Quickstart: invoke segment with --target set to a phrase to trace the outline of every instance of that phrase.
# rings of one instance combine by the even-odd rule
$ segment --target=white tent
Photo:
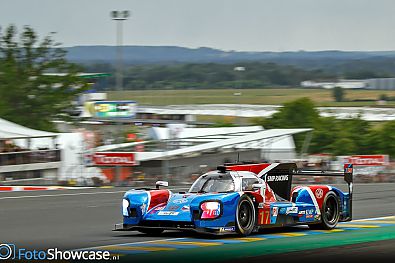
[[[95,167],[87,167],[83,162],[83,153],[86,151],[83,133],[78,132],[70,133],[55,133],[37,130],[25,127],[0,118],[0,140],[13,140],[15,144],[21,147],[30,149],[30,150],[42,148],[51,148],[57,146],[58,149],[61,149],[61,164],[59,168],[59,180],[76,179],[81,180],[82,184],[87,179],[94,177],[98,177],[104,180],[106,179],[99,168]]]
[[[31,138],[52,137],[56,137],[58,133],[54,133],[43,131],[37,130],[25,127],[15,123],[0,118],[0,140],[13,139],[26,139]]]
[[[312,131],[312,128],[290,129],[276,129],[262,130],[257,127],[251,126],[253,127],[244,127],[232,128],[234,132],[237,132],[238,136],[228,136],[217,138],[214,140],[208,140],[201,144],[195,145],[173,150],[162,152],[136,152],[138,161],[161,160],[173,157],[206,151],[214,149],[233,147],[240,145],[238,148],[242,147],[251,148],[261,148],[266,151],[272,149],[264,149],[268,147],[273,149],[277,147],[270,144],[280,142],[280,149],[289,149],[293,150],[295,147],[291,136],[295,134]],[[240,135],[240,129],[244,128],[259,130],[255,132],[250,132]],[[222,130],[217,130],[217,132],[223,133],[226,128],[222,128]],[[256,143],[259,145],[254,145],[246,146],[246,144],[254,144]],[[213,132],[208,137],[212,138]],[[159,131],[162,129],[157,129],[155,130]],[[184,137],[188,137],[187,133]],[[204,136],[201,132],[200,135]],[[198,131],[200,128],[196,128]]]
[[[184,128],[180,129],[180,131],[177,135],[177,139],[194,138],[200,137],[203,138],[207,138],[210,136],[214,137],[223,136],[227,136],[231,135],[238,136],[256,132],[264,130],[261,126],[246,126],[244,127],[229,127],[207,128]],[[149,131],[149,136],[155,140],[165,140],[169,139],[170,135],[170,129],[163,127],[152,127]]]

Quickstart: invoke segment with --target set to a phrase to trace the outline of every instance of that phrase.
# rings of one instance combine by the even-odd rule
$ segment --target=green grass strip
[[[395,226],[367,229],[311,235],[296,237],[289,237],[274,239],[268,239],[260,241],[231,244],[227,244],[219,246],[202,247],[187,249],[179,249],[174,251],[160,252],[153,252],[148,254],[132,255],[128,255],[121,257],[121,262],[184,262],[188,263],[215,262],[248,257],[290,252],[297,251],[330,247],[354,244],[391,239],[395,239]]]

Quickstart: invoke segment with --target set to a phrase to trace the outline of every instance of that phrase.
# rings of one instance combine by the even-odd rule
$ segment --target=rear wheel
[[[255,207],[252,201],[247,195],[240,197],[236,211],[236,231],[241,235],[246,236],[250,234],[254,230],[256,219]]]
[[[152,228],[149,228],[145,229],[139,229],[138,231],[145,234],[150,235],[158,235],[160,234],[165,230],[161,229],[154,228],[150,229]]]
[[[321,222],[317,224],[313,224],[308,226],[312,229],[322,229],[329,230],[335,228],[339,221],[340,217],[340,211],[339,200],[337,196],[334,192],[330,191],[325,197],[321,210]]]

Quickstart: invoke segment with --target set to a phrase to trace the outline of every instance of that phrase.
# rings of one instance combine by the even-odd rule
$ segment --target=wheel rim
[[[337,222],[338,208],[337,202],[335,198],[336,197],[330,196],[327,200],[324,213],[325,214],[325,218],[328,223],[331,224],[331,225],[336,223]]]
[[[250,205],[247,201],[243,201],[240,205],[238,214],[239,224],[242,229],[247,229],[251,226],[252,220],[252,210]]]

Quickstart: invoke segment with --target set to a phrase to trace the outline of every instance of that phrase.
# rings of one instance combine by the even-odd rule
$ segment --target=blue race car
[[[314,229],[333,229],[341,221],[350,221],[352,217],[352,164],[346,164],[343,172],[305,171],[298,170],[295,163],[263,163],[259,164],[240,164],[224,166],[220,166],[215,170],[202,175],[193,184],[188,192],[175,193],[159,187],[168,186],[168,182],[158,181],[156,189],[134,189],[126,192],[122,201],[122,207],[123,223],[115,225],[115,230],[134,230],[149,234],[159,234],[165,230],[189,230],[215,234],[236,233],[246,236],[261,228],[291,225],[305,224]],[[297,175],[310,176],[342,176],[348,184],[349,192],[345,193],[337,188],[326,185],[296,186],[292,189],[292,177]]]

